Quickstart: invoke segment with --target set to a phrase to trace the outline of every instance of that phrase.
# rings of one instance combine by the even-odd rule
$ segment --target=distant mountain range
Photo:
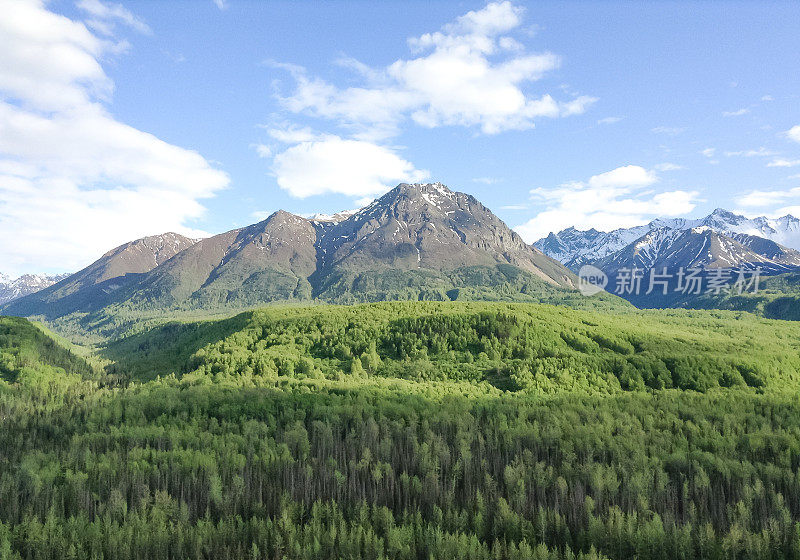
[[[691,235],[682,237],[682,232],[693,231],[698,234],[707,230],[731,239],[755,252],[772,264],[794,266],[791,255],[786,261],[780,254],[780,246],[800,250],[800,220],[790,215],[775,219],[763,217],[750,219],[723,209],[717,209],[709,215],[700,219],[657,219],[646,225],[604,232],[593,229],[582,231],[571,227],[550,235],[534,243],[541,251],[576,271],[584,264],[600,261],[620,263],[623,258],[616,254],[622,252],[631,255],[642,253],[642,262],[654,263],[663,260],[667,254],[679,252],[682,244],[697,241]],[[699,259],[712,263],[719,258],[737,261],[737,253],[743,250],[735,244],[727,241],[728,249],[716,244],[720,253],[710,259]],[[774,242],[769,247],[752,238],[758,238]],[[746,260],[752,256],[746,252],[741,254]],[[636,259],[629,259],[632,265]],[[716,237],[715,242],[722,238]]]
[[[768,283],[772,288],[768,296],[751,297],[756,289],[751,285],[749,296],[717,291],[707,292],[707,285],[696,293],[680,282],[679,271],[699,270],[704,283],[720,270],[731,270],[730,286],[738,277],[735,271],[742,268],[759,269],[762,277],[796,273],[800,268],[800,227],[800,220],[790,215],[774,220],[763,217],[752,219],[719,208],[703,219],[659,219],[642,226],[605,232],[594,230],[580,231],[572,227],[538,241],[533,245],[576,272],[588,264],[601,269],[609,278],[607,290],[618,294],[640,307],[691,307],[739,309],[758,312],[770,317],[795,316],[789,310],[800,303],[795,283],[785,280]],[[669,279],[666,290],[650,290],[649,274],[659,274],[666,270]],[[621,285],[631,288],[627,281],[633,269],[642,270],[642,284],[629,292]]]
[[[701,226],[688,229],[671,229],[663,227],[652,230],[618,251],[591,262],[604,271],[613,273],[621,269],[667,269],[672,270],[696,268],[735,268],[743,264],[753,267],[759,266],[765,275],[788,272],[800,266],[800,252],[787,248],[767,239],[746,234],[723,235],[707,226]]]
[[[197,241],[172,233],[136,240],[108,252],[92,265],[46,289],[5,305],[2,313],[56,319],[75,314],[82,317],[98,313],[108,316],[133,312],[243,308],[275,301],[322,301],[340,303],[405,299],[498,299],[528,301],[557,301],[576,297],[576,277],[569,269],[526,243],[474,197],[434,184],[401,184],[365,208],[335,215],[305,218],[281,210],[255,224]]]
[[[28,274],[15,278],[0,273],[0,305],[4,304],[24,296],[37,292],[54,284],[68,277],[70,274],[50,275]]]

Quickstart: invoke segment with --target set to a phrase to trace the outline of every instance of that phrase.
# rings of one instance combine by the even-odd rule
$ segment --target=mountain
[[[651,229],[647,226],[641,226],[636,228],[620,229],[609,232],[601,232],[594,229],[582,231],[572,227],[563,230],[557,234],[551,233],[545,238],[534,243],[542,252],[564,264],[572,270],[577,271],[585,264],[615,253],[645,234]]]
[[[280,210],[255,224],[196,241],[171,234],[138,240],[115,249],[85,269],[33,297],[24,298],[2,309],[6,313],[55,319],[75,314],[87,321],[110,322],[127,313],[246,308],[270,302],[315,300],[337,303],[418,299],[485,299],[553,302],[582,297],[575,292],[576,276],[564,266],[527,244],[473,196],[452,191],[441,184],[401,184],[361,210],[306,218]]]
[[[310,299],[311,287],[307,279],[316,269],[317,251],[315,247],[316,230],[311,221],[284,211],[278,211],[259,223],[230,231],[199,241],[142,277],[132,289],[129,298],[136,306],[155,307],[183,306],[193,308],[231,304],[247,305],[285,299]]]
[[[141,275],[164,263],[177,254],[195,244],[197,241],[175,233],[166,233],[161,235],[151,236],[126,243],[107,252],[99,259],[85,268],[40,291],[7,304],[3,309],[4,314],[25,316],[38,315],[53,317],[81,311],[85,312],[101,307],[113,300],[114,293],[123,287],[135,282]]]
[[[758,277],[762,278],[800,270],[800,252],[780,245],[770,240],[746,234],[735,234],[731,237],[718,233],[706,225],[686,230],[662,227],[655,229],[618,251],[591,263],[609,276],[607,290],[620,295],[638,307],[651,308],[676,307],[714,309],[734,309],[754,312],[773,318],[790,318],[791,313],[781,312],[780,302],[766,305],[779,297],[774,292],[768,297],[752,298],[757,293],[754,272],[747,272],[740,278],[740,269],[759,269]],[[634,269],[640,269],[641,281],[637,283],[630,279]],[[696,276],[695,280],[685,280],[686,275]],[[797,293],[784,295],[795,297]],[[716,289],[720,282],[723,288]]]
[[[0,273],[0,305],[7,303],[11,301],[39,291],[52,285],[60,281],[69,276],[69,274],[51,275],[27,274],[14,279]]]
[[[762,217],[750,219],[719,208],[703,219],[657,219],[646,225],[620,229],[609,232],[599,232],[593,229],[581,231],[571,227],[557,233],[553,233],[534,243],[537,248],[575,271],[585,264],[605,258],[647,235],[658,230],[671,230],[684,231],[704,227],[723,235],[741,241],[741,235],[762,238],[787,247],[800,250],[800,220],[790,215],[775,219]]]
[[[494,268],[500,265],[510,265],[551,286],[574,287],[573,276],[566,269],[526,243],[489,210],[472,196],[452,191],[440,183],[430,184],[402,184],[360,211],[339,222],[314,222],[318,234],[317,247],[319,258],[315,281],[318,293],[339,292],[344,285],[348,290],[358,289],[359,284],[369,284],[375,292],[396,290],[399,279],[390,271],[402,271],[403,281],[419,282],[428,287],[436,284],[428,280],[432,275],[440,279],[443,273],[452,273],[472,267]]]
[[[800,266],[800,252],[782,246],[770,240],[745,234],[736,234],[733,238],[718,233],[707,226],[700,226],[688,230],[661,228],[654,229],[622,249],[603,258],[593,261],[593,265],[609,273],[613,273],[621,269],[667,269],[673,271],[683,268],[734,268],[744,264],[751,266],[759,266],[765,274],[775,274],[789,271]]]
[[[129,299],[143,306],[176,306],[188,308],[233,305],[245,306],[272,301],[320,299],[328,301],[425,298],[425,292],[453,289],[452,273],[466,269],[493,269],[500,265],[507,265],[551,286],[572,287],[574,277],[567,269],[528,245],[472,196],[452,191],[438,184],[401,184],[362,210],[306,219],[284,211],[275,212],[262,222],[203,240],[143,277]]]

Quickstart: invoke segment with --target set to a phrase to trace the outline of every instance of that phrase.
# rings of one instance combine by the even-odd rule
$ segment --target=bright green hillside
[[[334,306],[265,308],[218,322],[174,323],[108,345],[105,356],[121,363],[117,370],[139,380],[172,373],[223,379],[229,377],[286,377],[337,380],[348,374],[373,379],[399,378],[419,382],[467,382],[492,393],[492,386],[502,390],[544,394],[560,390],[608,393],[623,390],[675,388],[703,391],[719,387],[748,387],[761,390],[796,390],[800,379],[800,324],[766,320],[730,312],[636,311],[610,313],[544,305],[416,302]]]
[[[23,381],[34,384],[39,379],[76,375],[90,375],[91,369],[84,359],[76,355],[65,345],[55,340],[53,336],[24,319],[0,316],[0,378],[6,381]]]
[[[31,383],[0,380],[0,559],[382,559],[591,559],[800,558],[800,323],[772,321],[730,312],[591,311],[529,304],[419,302],[263,309],[228,319],[163,325],[105,346],[102,357],[113,361],[105,377],[84,369],[67,376],[53,366]],[[6,340],[30,339],[38,330],[25,321],[13,319]],[[57,362],[42,350],[30,364]]]

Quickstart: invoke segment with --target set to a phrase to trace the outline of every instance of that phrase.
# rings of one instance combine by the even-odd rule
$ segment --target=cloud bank
[[[559,231],[568,225],[584,230],[593,228],[604,231],[644,224],[658,216],[678,216],[692,211],[696,207],[697,192],[680,190],[654,192],[652,188],[660,180],[655,172],[636,165],[627,165],[591,177],[585,181],[566,183],[551,189],[538,188],[531,191],[531,199],[544,209],[529,221],[515,228],[525,241],[532,243],[552,232]]]
[[[119,41],[89,29],[88,25],[48,11],[44,3],[37,0],[0,0],[0,97],[0,239],[0,259],[5,273],[40,272],[41,263],[48,263],[49,270],[74,270],[87,264],[111,247],[141,236],[170,231],[197,234],[187,223],[203,214],[204,209],[200,202],[228,185],[230,179],[196,152],[166,143],[156,137],[118,121],[107,109],[115,86],[103,70],[100,60],[121,50]],[[92,18],[93,28],[102,27],[109,33],[115,21],[142,32],[149,32],[147,25],[120,6],[92,0],[84,0],[78,5]]]

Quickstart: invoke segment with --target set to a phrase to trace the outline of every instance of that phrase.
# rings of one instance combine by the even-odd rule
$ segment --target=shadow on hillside
[[[130,381],[145,381],[172,374],[179,376],[187,372],[191,356],[206,345],[220,340],[246,327],[253,313],[245,312],[228,319],[191,322],[173,322],[110,342],[100,349],[99,354],[112,362],[106,369],[106,373],[120,376]]]

